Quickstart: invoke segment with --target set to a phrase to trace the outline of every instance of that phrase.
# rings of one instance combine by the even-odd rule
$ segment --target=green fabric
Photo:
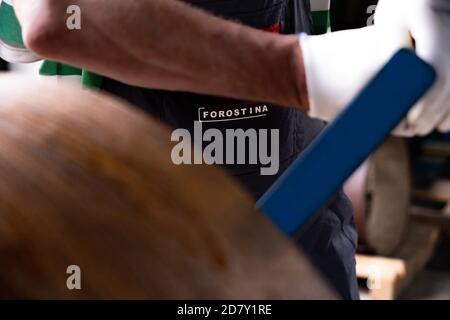
[[[95,88],[99,89],[101,86],[103,78],[100,76],[91,72],[57,62],[47,60],[42,63],[39,73],[44,76],[80,76],[82,85],[89,88]]]
[[[13,7],[2,0],[0,7],[0,40],[5,43],[13,47],[24,48],[23,40],[22,39],[21,28],[19,23],[16,17]]]
[[[82,82],[83,86],[93,89],[100,89],[103,81],[103,77],[94,73],[84,70],[82,72]]]
[[[313,25],[313,30],[315,35],[327,33],[329,29],[330,25],[330,15],[329,10],[326,10],[322,11],[313,11],[312,13]]]
[[[79,69],[74,67],[55,62],[46,60],[47,61],[44,61],[39,71],[41,75],[50,76],[63,76],[82,75],[82,70]]]

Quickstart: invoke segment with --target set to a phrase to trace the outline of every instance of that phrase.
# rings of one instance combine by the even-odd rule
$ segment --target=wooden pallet
[[[390,257],[359,255],[356,256],[358,278],[367,284],[367,290],[361,294],[361,299],[386,300],[391,300],[396,298],[406,286],[412,282],[417,273],[421,271],[429,260],[437,243],[440,231],[439,227],[435,226],[427,225],[411,220],[410,224],[404,240],[394,255]]]
[[[392,257],[357,255],[357,276],[366,284],[367,290],[363,292],[362,298],[371,299],[395,299],[407,285],[411,283],[419,272],[422,271],[433,253],[437,243],[440,231],[450,231],[450,181],[446,180],[439,180],[434,183],[432,187],[426,190],[415,190],[414,194],[426,200],[431,203],[443,204],[444,208],[442,210],[428,209],[421,207],[412,207],[409,217],[409,224],[406,235],[402,243]]]

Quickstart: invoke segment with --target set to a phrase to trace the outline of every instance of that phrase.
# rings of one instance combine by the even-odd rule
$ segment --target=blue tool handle
[[[257,207],[272,220],[275,225],[285,234],[291,235],[301,230],[302,226],[311,219],[318,210],[329,201],[346,180],[375,149],[406,115],[409,111],[434,83],[436,76],[434,69],[417,57],[412,51],[404,49],[399,51],[371,81],[359,95],[341,114],[334,122],[330,124],[312,144],[292,165],[266,193],[257,203]]]

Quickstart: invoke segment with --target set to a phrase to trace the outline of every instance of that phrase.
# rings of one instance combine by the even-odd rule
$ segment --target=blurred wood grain
[[[110,97],[80,89],[8,76],[0,76],[0,298],[69,299],[75,298],[88,299],[211,299],[224,298],[257,299],[271,298],[313,299],[334,297],[301,253],[260,214],[254,210],[254,200],[229,177],[217,169],[204,166],[175,166],[171,160],[170,130],[132,107]],[[82,290],[68,290],[66,286],[66,267],[77,264],[82,269]]]

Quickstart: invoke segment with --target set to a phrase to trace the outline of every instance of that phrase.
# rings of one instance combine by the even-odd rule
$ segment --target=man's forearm
[[[143,0],[139,1],[99,0],[14,0],[16,11],[23,28],[24,42],[35,52],[45,57],[88,69],[130,84],[151,88],[188,91],[262,101],[288,106],[306,107],[306,88],[301,53],[295,36],[283,36],[266,33],[215,17],[176,0]],[[71,31],[66,28],[66,8],[72,4],[80,5],[82,15],[82,30]]]

